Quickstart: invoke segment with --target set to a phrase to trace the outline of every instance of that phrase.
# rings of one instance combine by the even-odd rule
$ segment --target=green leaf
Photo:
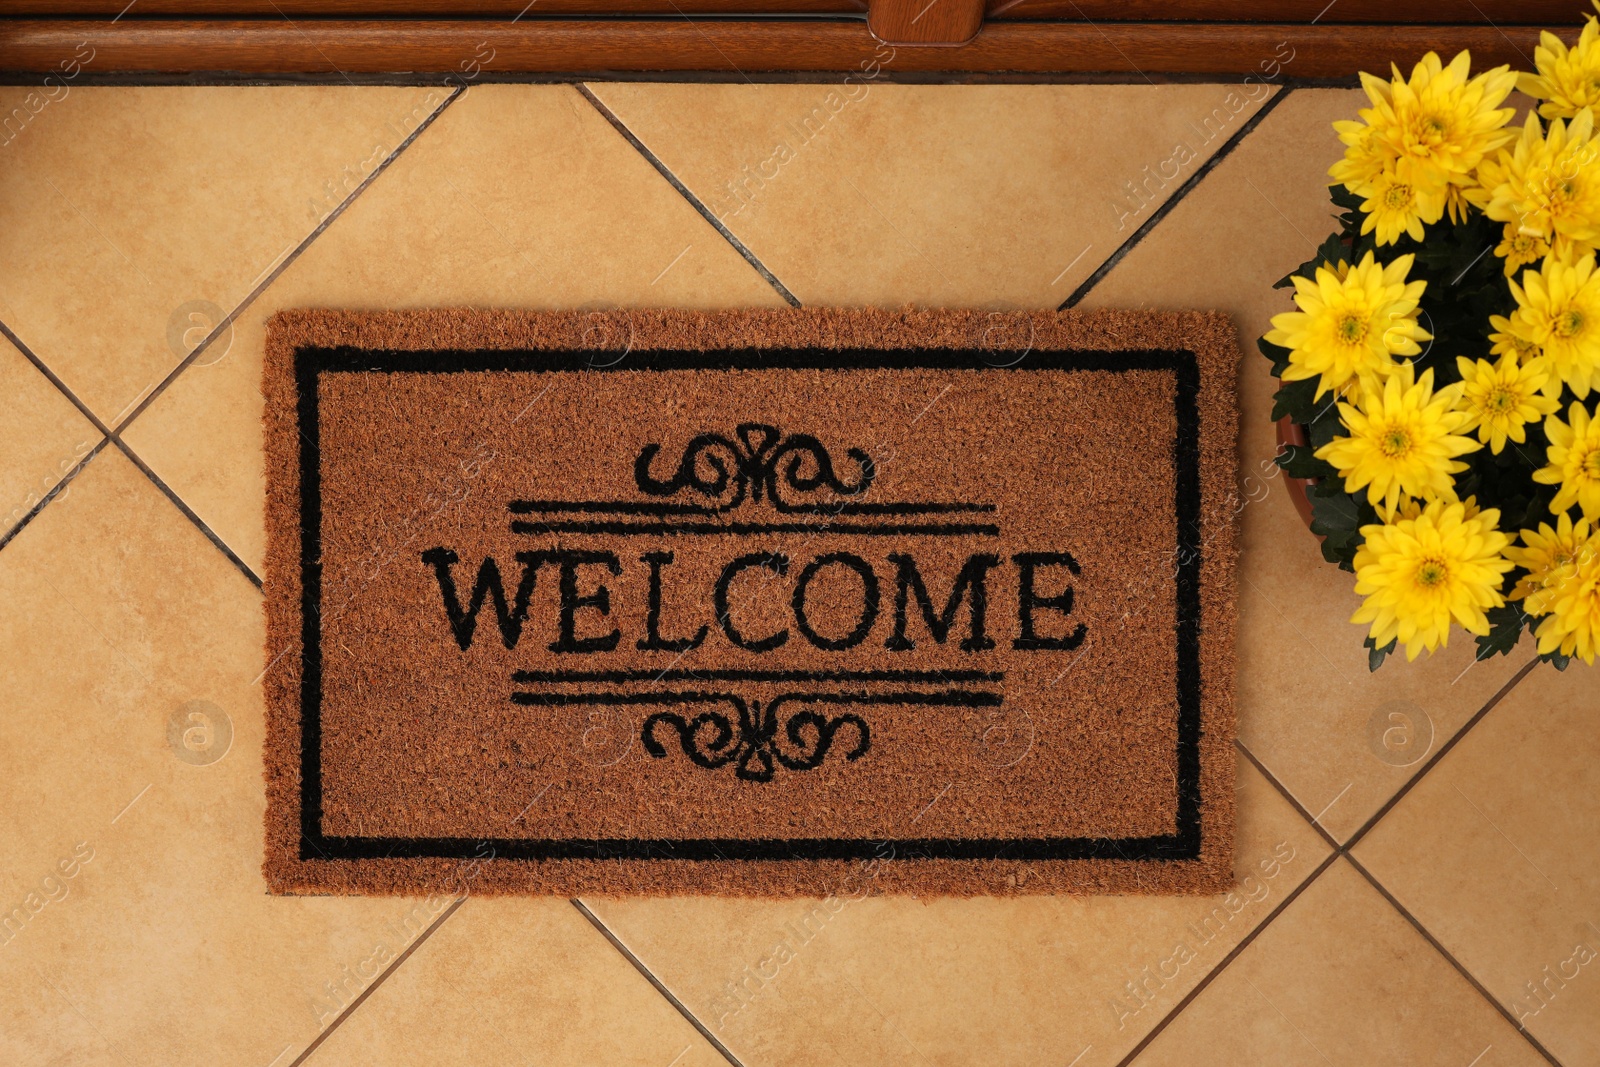
[[[1324,460],[1315,458],[1313,449],[1302,446],[1288,445],[1276,459],[1277,465],[1292,477],[1310,479],[1322,479],[1337,478],[1337,471]]]
[[[1348,260],[1352,250],[1345,247],[1342,235],[1334,234],[1327,237],[1317,251],[1319,261],[1331,264],[1336,264],[1341,260]]]
[[[1271,363],[1272,374],[1276,377],[1281,377],[1290,365],[1290,350],[1270,342],[1263,337],[1257,339],[1257,348]]]
[[[1341,489],[1336,480],[1331,487],[1326,484],[1317,486],[1317,492],[1312,494],[1311,501],[1315,520],[1327,529],[1342,532],[1359,530],[1362,523],[1359,507],[1351,497]]]
[[[1348,190],[1343,183],[1330,185],[1330,197],[1335,206],[1347,211],[1357,211],[1365,200],[1361,196]]]
[[[1330,395],[1325,397],[1314,418],[1308,425],[1309,436],[1311,444],[1314,448],[1320,448],[1328,444],[1336,437],[1346,435],[1346,430],[1341,421],[1337,404]]]
[[[1361,515],[1358,505],[1345,493],[1337,492],[1333,495],[1324,495],[1320,492],[1313,492],[1310,497],[1313,513],[1312,532],[1325,538],[1322,545],[1323,557],[1347,570],[1352,570],[1354,554],[1362,540],[1360,533]]]
[[[1318,409],[1315,399],[1317,379],[1305,379],[1297,381],[1285,382],[1274,396],[1274,406],[1270,417],[1275,421],[1286,416],[1296,422],[1305,425],[1311,421]]]
[[[1541,660],[1551,663],[1558,671],[1565,671],[1571,662],[1571,657],[1552,652],[1540,656]]]
[[[1387,656],[1395,651],[1397,646],[1397,639],[1393,639],[1381,649],[1376,646],[1373,638],[1369,635],[1364,641],[1364,645],[1368,650],[1369,672],[1375,672],[1381,667]]]
[[[1494,655],[1509,655],[1520,639],[1527,617],[1519,605],[1509,603],[1485,612],[1491,627],[1489,633],[1476,637],[1477,651],[1476,659],[1482,661]]]

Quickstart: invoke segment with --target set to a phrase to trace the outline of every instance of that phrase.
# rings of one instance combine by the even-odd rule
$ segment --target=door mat
[[[264,389],[268,465],[266,879],[278,893],[703,893],[837,897],[870,893],[1218,892],[1232,883],[1235,402],[1236,332],[1221,314],[802,311],[541,313],[464,310],[380,313],[282,312],[269,324]]]

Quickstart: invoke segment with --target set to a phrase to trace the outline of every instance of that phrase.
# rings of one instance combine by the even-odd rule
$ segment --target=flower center
[[[1554,331],[1560,338],[1569,339],[1581,332],[1585,324],[1584,314],[1576,309],[1569,309],[1557,317],[1554,327]]]
[[[1449,576],[1449,569],[1446,561],[1432,557],[1421,560],[1415,573],[1415,579],[1418,585],[1427,590],[1434,590],[1446,582]]]
[[[1589,450],[1582,460],[1580,466],[1583,473],[1591,480],[1600,481],[1600,447],[1596,447]]]
[[[1410,434],[1402,427],[1390,427],[1381,434],[1379,440],[1379,448],[1387,458],[1393,459],[1403,458],[1412,450],[1413,444]]]
[[[1570,216],[1575,186],[1569,172],[1579,164],[1569,158],[1562,158],[1554,161],[1544,168],[1535,168],[1529,171],[1530,195],[1535,209],[1552,222]],[[1537,177],[1533,174],[1537,169]]]
[[[1442,140],[1448,131],[1448,125],[1444,119],[1437,115],[1429,115],[1423,118],[1421,125],[1424,133],[1436,140]]]
[[[1360,318],[1352,314],[1347,314],[1339,319],[1336,329],[1340,339],[1349,344],[1354,344],[1364,340],[1367,332],[1367,323]]]
[[[1505,388],[1496,388],[1489,394],[1487,408],[1491,413],[1503,415],[1516,407],[1517,396]]]
[[[1542,573],[1535,574],[1540,588],[1549,589],[1558,585],[1568,574],[1570,569],[1577,559],[1576,554],[1563,547],[1552,550],[1548,564]]]
[[[1393,185],[1386,192],[1384,198],[1384,206],[1391,210],[1402,210],[1410,206],[1413,199],[1412,188],[1408,185]]]

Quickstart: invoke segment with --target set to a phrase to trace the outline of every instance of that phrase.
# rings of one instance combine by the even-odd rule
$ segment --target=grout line
[[[1118,1063],[1116,1067],[1128,1067],[1155,1039],[1173,1021],[1285,910],[1338,859],[1339,854],[1335,852],[1329,854],[1307,878],[1289,894],[1185,995]]]
[[[666,166],[584,83],[574,82],[574,88],[633,146],[656,170],[761,276],[790,306],[798,308],[802,304],[790,291]]]
[[[300,1067],[340,1025],[363,1004],[366,999],[385,981],[469,899],[461,895],[426,929],[331,1022],[302,1052],[299,1056],[289,1063],[287,1067]]]
[[[92,458],[113,443],[259,590],[263,580],[120,438],[120,434],[162,394],[249,306],[366,190],[466,89],[459,86],[404,140],[306,237],[287,254],[216,327],[113,427],[107,424],[10,328],[0,321],[0,333],[104,435],[101,441],[70,470],[21,520],[0,538],[0,550],[7,546],[68,484]]]
[[[0,336],[4,336],[33,366],[73,404],[75,408],[105,436],[112,436],[112,430],[87,404],[83,402],[69,386],[4,322],[0,322]]]
[[[1181,202],[1284,100],[1294,91],[1294,87],[1286,85],[1281,87],[1221,146],[1120,246],[1080,285],[1063,301],[1057,310],[1068,310],[1080,303],[1088,294],[1133,248]]]
[[[1540,660],[1535,658],[1521,669],[1475,714],[1419,768],[1417,772],[1352,835],[1343,847],[1346,851],[1352,848],[1418,784],[1425,775],[1435,766],[1492,710],[1509,694],[1511,690],[1539,664]]]
[[[199,530],[217,548],[231,561],[259,591],[263,585],[262,580],[249,565],[245,563],[179,495],[174,491],[119,437],[113,436],[112,440],[122,452]]]
[[[262,588],[262,580],[124,441],[79,398],[73,390],[8,327],[0,322],[0,332],[105,436],[90,456],[104,448],[108,443],[113,444],[258,588]],[[82,462],[15,527],[0,540],[0,548],[4,548],[41,509],[49,500],[54,498],[88,460],[87,455]]]
[[[42,510],[48,503],[55,499],[95,456],[99,454],[112,440],[108,436],[103,438],[37,503],[8,531],[0,539],[0,549],[4,549]]]
[[[251,290],[234,310],[221,320],[203,340],[116,425],[115,430],[119,435],[144,411],[219,337],[232,328],[233,324],[290,265],[296,261],[317,238],[342,215],[365,190],[376,181],[421,134],[456,100],[467,90],[459,86],[353,190]]]
[[[683,1017],[703,1037],[717,1050],[732,1067],[744,1067],[735,1055],[683,1004],[681,1000],[666,987],[580,899],[572,898],[570,902],[634,967]]]
[[[1247,760],[1280,794],[1291,806],[1323,839],[1336,852],[1342,851],[1343,847],[1333,836],[1301,803],[1287,788],[1255,755],[1240,739],[1235,737],[1235,747]]]
[[[1354,846],[1375,825],[1458,743],[1540,662],[1537,658],[1522,668],[1428,760],[1406,784],[1387,802],[1344,844],[1339,843],[1241,740],[1235,738],[1235,747],[1273,786],[1334,850],[1332,858],[1345,859],[1423,938],[1440,955],[1549,1063],[1557,1067],[1563,1066],[1462,963],[1350,852]]]
[[[1470,985],[1553,1067],[1562,1067],[1561,1063],[1514,1016],[1407,908],[1352,855],[1343,851],[1343,857]]]

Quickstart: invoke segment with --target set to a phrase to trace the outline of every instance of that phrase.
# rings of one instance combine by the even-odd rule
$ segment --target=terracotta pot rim
[[[1309,497],[1309,489],[1319,480],[1295,477],[1285,474],[1284,479],[1287,491],[1296,511],[1309,530],[1314,519],[1314,514]],[[1308,428],[1295,422],[1287,415],[1276,421],[1276,438],[1279,456],[1290,445],[1308,447],[1310,443]]]

